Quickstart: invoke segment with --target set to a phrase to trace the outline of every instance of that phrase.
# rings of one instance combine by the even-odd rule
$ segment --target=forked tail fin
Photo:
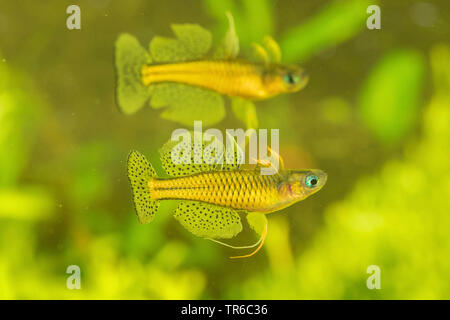
[[[151,200],[148,183],[151,178],[156,177],[156,174],[150,163],[148,162],[144,156],[136,151],[132,151],[129,155],[127,164],[128,172],[128,177],[132,188],[133,198],[139,222],[143,224],[151,222],[159,206],[160,202],[159,200]]]
[[[127,114],[131,114],[141,109],[150,96],[150,91],[149,87],[143,85],[141,77],[141,71],[143,66],[150,63],[151,61],[150,57],[144,48],[142,47],[137,39],[131,35],[127,34],[121,34],[117,40],[115,46],[115,61],[117,76],[116,99],[121,111]]]

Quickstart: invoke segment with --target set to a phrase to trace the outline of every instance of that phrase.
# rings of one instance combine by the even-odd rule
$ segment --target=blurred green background
[[[29,0],[0,2],[0,299],[84,298],[142,299],[381,299],[450,298],[450,92],[450,3],[446,1],[380,1],[352,0],[344,1],[238,0],[172,1],[76,1],[81,8],[81,30],[66,29],[66,9],[72,1],[37,2]],[[114,100],[115,77],[113,60],[114,42],[121,31],[136,35],[144,45],[156,34],[171,36],[170,23],[197,23],[214,31],[215,39],[220,39],[227,25],[225,10],[232,11],[243,51],[268,33],[281,43],[285,61],[302,63],[310,75],[310,83],[303,91],[256,103],[261,128],[280,128],[280,152],[289,168],[321,168],[329,174],[327,185],[318,194],[285,210],[269,215],[269,234],[263,250],[248,260],[230,260],[231,250],[191,235],[171,217],[173,203],[165,203],[151,225],[138,225],[126,176],[126,158],[131,148],[141,151],[158,165],[157,150],[179,124],[157,118],[161,111],[147,108],[132,117],[120,114]],[[381,8],[381,30],[367,30],[367,5],[378,3]],[[66,267],[77,264],[81,269],[81,290],[66,289]],[[368,265],[379,265],[381,272],[381,290],[369,290],[366,285]],[[241,127],[228,108],[227,118],[218,125],[219,129]]]

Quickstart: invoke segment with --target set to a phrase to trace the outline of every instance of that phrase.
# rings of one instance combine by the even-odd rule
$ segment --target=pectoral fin
[[[264,228],[265,230],[268,221],[265,215],[261,213],[257,212],[249,212],[246,217],[247,221],[247,222],[252,229],[260,236],[264,233]]]
[[[231,102],[232,110],[236,117],[244,123],[248,129],[252,128],[257,130],[258,126],[258,120],[255,106],[252,101],[236,97],[232,97]]]
[[[246,258],[254,255],[255,254],[260,250],[264,243],[265,239],[267,235],[268,222],[266,217],[264,214],[257,212],[249,212],[247,215],[247,221],[250,227],[260,236],[259,245],[254,251],[249,254],[238,256],[234,256],[230,257],[231,259]]]

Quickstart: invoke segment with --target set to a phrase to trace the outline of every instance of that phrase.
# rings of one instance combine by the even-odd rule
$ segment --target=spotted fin
[[[215,142],[206,142],[202,140],[201,136],[196,135],[193,131],[186,131],[172,137],[172,139],[165,143],[161,149],[159,150],[161,159],[162,165],[167,174],[174,177],[188,176],[196,173],[214,171],[218,170],[217,160],[210,156],[205,157],[205,153],[203,151],[209,144]],[[201,159],[201,163],[196,163],[196,159]],[[218,158],[223,155],[219,152],[217,155]]]
[[[257,43],[252,43],[252,47],[251,58],[256,62],[268,65],[270,61],[269,60],[269,56],[265,48],[261,45]]]
[[[175,218],[190,232],[197,236],[207,238],[231,238],[237,235],[242,229],[242,225],[240,216],[235,210],[196,201],[183,201],[178,206],[174,215]]]
[[[212,42],[212,35],[208,30],[196,24],[174,24],[170,27],[177,38],[171,38],[156,36],[151,40],[149,47],[151,55],[154,61],[159,63],[176,62],[194,60],[202,58],[210,50]]]
[[[151,165],[144,156],[136,151],[132,151],[129,156],[127,164],[128,170],[128,176],[132,189],[134,203],[139,222],[143,224],[150,223],[159,207],[160,201],[151,199],[148,184],[149,179],[157,176]]]
[[[233,136],[226,131],[226,144],[230,143],[233,147],[233,152],[227,153],[227,146],[224,148],[225,152],[225,157],[223,162],[218,169],[221,171],[232,171],[240,169],[245,162],[245,154],[244,150],[246,141],[241,141],[242,145],[239,144]]]
[[[173,137],[159,150],[161,158],[162,165],[167,174],[174,177],[186,176],[202,172],[219,171],[226,171],[237,170],[244,161],[244,155],[243,151],[232,137],[230,141],[233,145],[233,151],[227,164],[226,148],[221,140],[212,134],[206,132],[202,135],[196,135],[194,131],[188,131],[186,130]]]
[[[166,108],[161,114],[162,118],[178,122],[190,126],[195,120],[202,119],[205,125],[212,125],[222,120],[225,115],[225,110],[223,97],[218,93],[198,87],[177,83],[159,83],[155,85],[149,102],[152,108]],[[176,38],[171,38],[156,36],[151,40],[149,48],[152,59],[157,63],[168,63],[197,60],[205,57],[211,47],[212,41],[212,36],[210,32],[197,24],[176,24],[171,26]]]
[[[137,39],[131,35],[127,34],[121,34],[115,44],[115,61],[117,77],[116,100],[121,111],[126,114],[133,114],[143,107],[145,103],[148,99],[151,93],[152,87],[147,87],[142,84],[141,77],[141,70],[143,65],[151,62],[150,57],[145,50],[139,43]]]
[[[201,88],[180,83],[159,83],[153,85],[154,88],[149,103],[153,109],[165,108],[161,115],[162,118],[181,123],[187,126],[191,126],[195,120],[202,119],[204,125],[209,126],[221,121],[225,116],[225,112],[224,100],[222,96],[216,92]]]

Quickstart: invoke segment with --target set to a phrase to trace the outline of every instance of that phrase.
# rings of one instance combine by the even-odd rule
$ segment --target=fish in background
[[[136,38],[129,34],[121,34],[116,42],[117,100],[120,109],[125,113],[131,114],[142,108],[146,101],[152,96],[150,103],[154,108],[158,108],[165,104],[176,104],[180,107],[189,108],[180,101],[182,95],[186,99],[203,100],[197,103],[212,111],[213,105],[217,99],[207,95],[180,94],[178,87],[162,88],[167,92],[157,93],[154,90],[158,84],[180,84],[203,89],[222,95],[249,100],[261,100],[270,98],[280,94],[299,91],[306,86],[308,79],[306,72],[299,66],[280,64],[281,58],[281,52],[277,43],[270,37],[264,38],[263,45],[253,44],[253,59],[238,57],[239,49],[239,43],[234,30],[234,21],[228,12],[230,27],[224,41],[214,52],[210,53],[212,37],[209,31],[195,24],[171,25],[177,39],[155,36],[150,43],[149,50],[144,49]],[[164,98],[152,97],[162,94]]]
[[[174,216],[186,229],[197,236],[209,239],[235,249],[243,249],[252,248],[259,245],[256,250],[247,255],[231,257],[236,258],[249,257],[258,251],[261,247],[267,234],[267,227],[268,223],[265,215],[272,212],[281,210],[302,200],[319,191],[325,184],[327,180],[327,174],[321,170],[315,169],[281,169],[272,175],[261,175],[260,166],[268,164],[260,163],[255,166],[240,165],[239,156],[243,152],[237,147],[232,164],[220,164],[211,158],[205,158],[205,154],[201,164],[188,164],[182,162],[175,164],[172,160],[172,151],[179,153],[181,145],[175,146],[175,141],[168,141],[160,151],[162,165],[166,172],[172,178],[162,178],[158,177],[152,166],[143,155],[135,151],[131,152],[128,159],[128,175],[131,185],[134,202],[139,222],[144,224],[152,221],[162,200],[182,200],[175,211]],[[247,223],[260,237],[258,242],[252,245],[236,247],[217,240],[232,238],[242,231],[241,215],[246,215]],[[191,163],[201,151],[192,144],[188,146],[191,150],[190,157]],[[204,151],[207,145],[201,142]]]

